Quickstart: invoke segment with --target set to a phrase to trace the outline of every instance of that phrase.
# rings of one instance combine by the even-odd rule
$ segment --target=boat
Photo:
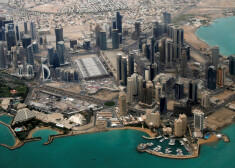
[[[170,139],[168,137],[164,137],[166,139]]]
[[[183,147],[184,143],[181,139],[180,141],[180,142]]]
[[[170,148],[166,148],[165,151],[166,154],[170,154],[172,151],[171,152]]]
[[[163,138],[159,141],[162,142],[166,139],[164,138]]]
[[[159,139],[162,137],[162,136],[161,135],[156,138]]]
[[[154,145],[152,142],[151,143],[147,143],[147,147],[148,145],[149,147]]]
[[[175,140],[174,139],[170,139],[170,142],[168,144],[172,146],[175,145]]]

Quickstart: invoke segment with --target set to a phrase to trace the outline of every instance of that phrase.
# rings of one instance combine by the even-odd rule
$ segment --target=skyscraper
[[[99,43],[100,45],[100,50],[107,50],[107,45],[106,32],[104,31],[100,31],[100,39],[99,37],[100,41]]]
[[[47,51],[48,49],[48,63],[49,65],[53,65],[54,49],[54,47],[52,46],[48,46]]]
[[[149,81],[147,82],[146,83],[147,95],[146,100],[146,104],[151,105],[153,100],[153,85],[152,81]]]
[[[174,135],[177,137],[182,137],[183,135],[183,124],[181,119],[179,118],[180,119],[175,119],[174,126]]]
[[[64,41],[63,36],[63,28],[55,28],[56,44],[56,46],[59,41]]]
[[[129,71],[128,72],[128,76],[131,76],[134,72],[134,54],[132,51],[130,54],[129,52],[128,59],[128,65]]]
[[[65,52],[64,42],[62,41],[58,41],[57,48],[59,57],[60,65],[63,64],[65,64],[64,54]]]
[[[121,66],[122,56],[123,55],[119,54],[117,56],[117,80],[119,81],[122,79],[121,74],[122,76],[121,70]]]
[[[208,72],[207,85],[208,89],[213,90],[217,89],[216,88],[216,82],[217,72],[215,66],[211,66],[208,68]]]
[[[121,84],[125,86],[127,85],[127,60],[125,56],[123,59],[122,57],[121,64]]]
[[[180,70],[181,77],[182,77],[186,78],[187,76],[187,57],[186,52],[184,49],[182,52],[181,65],[181,69],[180,67],[181,72]]]
[[[188,92],[188,97],[190,102],[195,103],[198,101],[198,95],[197,97],[198,92],[197,94],[198,90],[197,92],[198,88],[197,83],[195,82],[190,81],[189,84],[188,90],[189,94]]]
[[[53,61],[53,67],[55,68],[60,67],[60,63],[59,56],[57,52],[54,52]]]
[[[19,41],[20,39],[20,35],[19,32],[20,34],[19,30],[19,26],[17,24],[15,28],[16,30],[16,40]]]
[[[29,23],[25,22],[24,23],[24,33],[27,34],[28,32],[28,28],[27,24]]]
[[[6,68],[6,62],[4,52],[3,42],[1,40],[0,42],[0,69],[2,69]]]
[[[175,85],[175,98],[178,99],[182,99],[184,96],[184,84],[180,82],[176,82]]]
[[[196,110],[192,113],[194,113],[194,126],[195,130],[200,130],[201,132],[204,128],[204,113],[203,112],[199,110]]]
[[[122,33],[122,15],[121,17],[120,12],[116,12],[116,23],[118,31],[118,33]]]
[[[165,63],[166,67],[172,67],[173,52],[173,49],[172,40],[166,40],[165,45]]]
[[[33,49],[32,44],[28,46],[27,49],[27,63],[34,66],[34,60]]]
[[[202,92],[202,94],[201,105],[205,108],[209,107],[210,105],[210,93],[206,91]]]
[[[134,39],[138,40],[137,39],[139,38],[141,31],[141,26],[140,22],[135,22],[135,26]]]
[[[100,33],[101,29],[100,25],[97,24],[95,28],[95,32],[96,44],[97,47],[100,47]]]
[[[171,22],[171,14],[167,12],[163,12],[163,22],[166,24],[170,24]]]
[[[114,49],[118,49],[119,47],[119,41],[118,30],[117,29],[113,29],[112,32],[112,48]]]
[[[9,23],[7,26],[8,30],[6,33],[7,47],[8,51],[11,51],[11,47],[16,46],[16,37],[14,25],[13,23]]]
[[[235,75],[235,55],[233,55],[229,57],[229,69],[230,75]]]
[[[125,92],[120,92],[119,95],[119,111],[121,116],[123,116],[127,115],[127,96]]]
[[[223,65],[219,65],[217,69],[217,84],[218,86],[223,87],[225,83],[225,67]]]
[[[217,68],[219,61],[219,48],[220,47],[216,46],[212,48],[212,65],[216,67]]]
[[[182,121],[182,131],[184,135],[186,133],[187,125],[187,116],[184,114],[180,114],[179,117]]]
[[[161,95],[160,100],[160,114],[166,114],[167,112],[167,98],[165,96]]]
[[[134,91],[134,86],[133,88],[134,84],[134,79],[132,77],[128,77],[127,80],[127,101],[128,103],[132,103],[134,99],[133,95]]]
[[[35,39],[36,37],[36,30],[34,21],[31,21],[30,26],[31,35],[32,39]]]
[[[160,83],[156,83],[155,88],[155,101],[159,101],[160,99],[161,94],[162,96],[162,87]]]

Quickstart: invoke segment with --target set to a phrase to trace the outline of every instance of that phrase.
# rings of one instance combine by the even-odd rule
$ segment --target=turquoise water
[[[10,125],[13,119],[13,117],[7,115],[3,115],[1,116],[0,117],[0,121],[1,121],[5,123]]]
[[[200,157],[195,159],[182,160],[170,159],[158,157],[145,153],[140,153],[135,150],[138,144],[146,141],[140,136],[145,135],[145,133],[133,130],[121,130],[81,135],[55,139],[54,142],[46,146],[42,145],[43,142],[47,141],[48,136],[56,132],[49,130],[42,130],[35,133],[34,136],[43,136],[41,141],[27,143],[21,148],[11,151],[5,147],[0,147],[0,167],[9,168],[66,168],[139,168],[166,167],[183,168],[181,167],[199,168],[203,167],[210,168],[234,168],[235,166],[234,158],[235,154],[235,125],[226,128],[223,132],[230,136],[232,142],[228,143],[221,142],[213,146],[202,146]]]
[[[199,38],[203,40],[211,46],[215,46],[215,45],[219,46],[220,50],[220,54],[224,55],[225,56],[229,56],[233,54],[235,54],[235,49],[234,45],[235,39],[235,16],[231,17],[225,18],[222,18],[214,20],[214,22],[208,26],[203,26],[198,29],[197,28],[196,34]]]
[[[15,143],[15,139],[13,135],[8,127],[2,124],[0,124],[0,144],[5,144],[11,146],[13,146]],[[1,154],[0,156],[1,158]]]

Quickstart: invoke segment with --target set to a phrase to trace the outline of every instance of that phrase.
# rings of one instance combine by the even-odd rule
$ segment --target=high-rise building
[[[189,81],[191,82],[189,82],[188,91],[188,97],[190,102],[195,103],[198,101],[198,87],[196,82]]]
[[[95,32],[96,44],[97,47],[100,47],[100,34],[101,28],[99,24],[97,24],[95,28]]]
[[[167,98],[165,96],[161,95],[160,100],[160,114],[166,114],[167,112]]]
[[[128,103],[132,103],[134,100],[133,93],[134,95],[134,79],[132,77],[128,77],[127,80],[127,101]]]
[[[29,23],[25,22],[24,23],[24,33],[27,34],[28,32],[28,28],[27,24]]]
[[[174,135],[177,137],[182,137],[183,135],[183,124],[181,119],[179,118],[180,119],[176,119],[174,123]]]
[[[113,29],[112,32],[112,48],[114,49],[118,49],[119,47],[119,40],[118,33],[118,29]]]
[[[155,37],[153,38],[158,38],[160,36],[159,27],[159,22],[154,20],[152,23],[152,35]]]
[[[194,113],[194,126],[195,130],[197,130],[202,131],[204,128],[204,113],[203,112],[199,110],[196,110],[192,113]]]
[[[138,78],[138,95],[142,95],[141,94],[143,87],[143,77],[139,75]]]
[[[224,87],[225,81],[225,67],[223,65],[219,65],[217,69],[217,85],[221,87]]]
[[[117,79],[119,82],[122,78],[122,77],[121,74],[122,76],[121,69],[122,56],[123,55],[119,54],[117,56]]]
[[[147,95],[146,100],[146,104],[151,105],[153,102],[152,103],[153,99],[153,85],[152,81],[149,81],[147,82],[146,83]]]
[[[127,115],[127,96],[125,92],[120,92],[119,95],[119,111],[121,116],[123,116]]]
[[[135,30],[134,34],[135,38],[133,39],[138,39],[140,35],[141,31],[141,26],[140,22],[135,22]]]
[[[158,68],[156,63],[153,63],[150,67],[150,80],[152,81],[158,73]]]
[[[19,41],[20,40],[20,36],[19,27],[18,25],[15,26],[16,34],[16,40]]]
[[[170,24],[171,22],[171,14],[167,12],[163,12],[163,22],[166,24]]]
[[[31,21],[30,26],[31,35],[32,39],[35,39],[36,37],[36,30],[34,21]]]
[[[219,60],[219,48],[220,47],[216,46],[212,48],[212,65],[216,67],[218,66]]]
[[[165,45],[165,63],[166,67],[172,67],[173,52],[173,49],[172,40],[166,40]]]
[[[65,57],[64,59],[65,55],[64,57],[65,52],[65,48],[64,43],[63,41],[58,41],[57,45],[57,49],[59,57],[60,65],[63,64],[65,64]]]
[[[204,91],[203,93],[202,91],[201,105],[205,108],[209,107],[210,105],[210,93],[206,91]]]
[[[217,72],[215,66],[210,66],[208,69],[208,73],[207,84],[207,88],[211,90],[215,90],[216,88],[216,82]]]
[[[180,102],[178,102],[174,104],[173,111],[174,116],[179,116],[179,114],[185,114],[187,116],[191,116],[192,114],[192,108],[190,104],[191,103],[185,102],[186,103]]]
[[[129,71],[128,72],[128,76],[131,76],[134,72],[134,54],[132,51],[130,54],[129,52],[128,59],[128,67]]]
[[[186,133],[187,125],[187,116],[184,114],[180,114],[179,117],[182,121],[182,131],[184,135]]]
[[[155,39],[152,35],[152,37],[150,37],[151,44],[150,45],[150,59],[151,63],[154,63],[155,47]]]
[[[160,99],[161,94],[162,96],[162,87],[160,83],[156,83],[155,88],[155,101],[159,101]]]
[[[48,49],[48,61],[49,65],[53,65],[54,49],[54,47],[52,46],[48,46],[47,51]]]
[[[235,55],[233,55],[229,57],[229,69],[230,75],[235,75]]]
[[[29,63],[26,67],[26,73],[28,77],[33,77],[34,75],[33,65],[29,65]]]
[[[57,52],[54,52],[53,61],[53,67],[55,68],[60,67],[60,63],[59,56]]]
[[[149,69],[145,69],[145,79],[146,81],[150,81],[150,70]]]
[[[118,33],[122,33],[122,15],[121,17],[120,12],[116,12],[116,23],[118,31]]]
[[[31,43],[31,37],[29,36],[24,36],[26,37],[22,37],[23,48],[26,49],[27,49],[27,48]]]
[[[182,99],[184,96],[184,84],[180,82],[176,82],[175,85],[175,98],[178,99]]]
[[[134,73],[130,76],[132,77],[134,81],[133,88],[133,95],[136,96],[138,95],[138,74],[136,73]]]
[[[184,49],[182,52],[181,65],[181,69],[180,67],[181,71],[180,70],[181,77],[182,77],[186,78],[187,76],[187,57],[186,52]]]
[[[16,37],[14,25],[15,24],[11,23],[7,25],[8,31],[7,30],[6,35],[7,47],[8,51],[11,51],[11,47],[16,46]]]
[[[100,39],[99,37],[100,41],[99,43],[100,45],[100,50],[107,50],[107,45],[106,32],[104,31],[100,31]]]
[[[4,52],[3,42],[1,40],[0,42],[0,69],[2,69],[6,68],[6,62]]]
[[[125,86],[127,85],[127,61],[126,57],[123,57],[121,61],[121,84]]]
[[[58,42],[60,41],[64,41],[63,36],[63,28],[56,28],[55,30],[56,42],[56,46]],[[56,48],[57,48],[58,47],[56,47]]]
[[[160,114],[158,111],[155,113],[147,113],[146,116],[146,123],[148,126],[152,126],[156,128],[159,128],[160,126]]]
[[[51,75],[50,69],[46,66],[48,65],[42,64],[42,73],[43,81],[49,80]]]
[[[34,66],[34,57],[32,44],[28,46],[27,49],[27,63]]]

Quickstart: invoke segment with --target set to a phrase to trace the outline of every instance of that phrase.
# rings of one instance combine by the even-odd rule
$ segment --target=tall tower
[[[161,95],[160,100],[160,113],[162,114],[166,114],[167,112],[167,98],[165,96]]]
[[[65,50],[64,42],[62,41],[58,41],[57,48],[59,57],[60,65],[63,64],[65,64],[65,60],[64,56]]]
[[[166,24],[170,24],[171,22],[171,14],[167,12],[163,12],[163,22]]]
[[[125,56],[123,59],[122,57],[121,64],[121,81],[122,85],[126,86],[127,84],[127,60]]]
[[[173,49],[172,40],[166,40],[165,45],[165,63],[166,67],[172,67],[173,52]]]
[[[233,55],[229,57],[229,69],[230,75],[235,75],[235,55]]]
[[[210,106],[210,93],[206,91],[205,90],[202,94],[201,105],[205,108],[206,108]]]
[[[175,98],[178,99],[182,99],[184,96],[184,84],[179,82],[176,82],[175,85]]]
[[[122,33],[122,15],[121,17],[120,12],[116,12],[116,23],[118,31],[118,33]]]
[[[150,105],[152,104],[153,96],[153,85],[152,81],[148,81],[146,84],[147,94],[146,102],[149,106]]]
[[[184,49],[182,52],[181,65],[181,69],[180,67],[181,71],[181,76],[185,78],[187,77],[187,57],[186,52]]]
[[[155,88],[155,100],[158,101],[160,100],[160,96],[162,95],[162,87],[160,83],[156,83]]]
[[[128,76],[131,76],[134,72],[134,54],[132,51],[130,54],[129,52],[128,59],[128,65],[129,71],[128,72]]]
[[[122,56],[123,55],[119,54],[117,56],[117,79],[120,83],[121,78],[122,80],[121,74],[122,76],[121,69]]]
[[[53,61],[54,51],[54,47],[53,46],[49,46],[47,47],[48,53],[48,61],[49,65],[53,65]]]
[[[100,31],[100,39],[99,37],[100,41],[99,45],[100,43],[100,50],[107,50],[107,45],[106,32],[104,31]]]
[[[182,131],[184,135],[186,133],[187,125],[187,116],[184,114],[180,114],[179,117],[181,119],[182,123]]]
[[[208,89],[213,90],[217,89],[216,88],[216,82],[217,72],[215,66],[211,66],[208,68],[208,72],[207,85]]]
[[[194,102],[192,103],[196,103],[198,100],[198,95],[197,97],[198,92],[197,94],[198,90],[198,87],[196,82],[189,81],[191,82],[189,82],[188,93],[189,91],[188,95],[189,101]]]
[[[220,47],[216,46],[212,48],[212,65],[216,67],[217,68],[219,61],[219,48]]]
[[[181,119],[179,118],[180,119],[176,119],[174,123],[174,133],[176,137],[182,137],[183,135],[183,124]]]
[[[202,131],[204,128],[204,113],[203,112],[199,110],[196,110],[192,113],[194,113],[194,126],[195,130],[197,130]]]
[[[64,41],[63,36],[63,28],[57,28],[55,29],[56,43],[56,49],[57,47],[57,43],[60,41]]]
[[[36,30],[34,21],[31,21],[30,26],[31,35],[32,39],[35,39],[36,37]]]
[[[146,111],[146,123],[149,127],[151,125],[156,128],[160,127],[160,113],[159,112],[153,113],[147,113]]]
[[[34,66],[34,60],[33,49],[32,44],[28,46],[27,49],[27,63]]]
[[[0,42],[0,69],[2,69],[6,68],[6,62],[4,52],[3,42],[1,40]]]
[[[219,65],[217,69],[217,85],[221,87],[223,87],[225,82],[225,67],[223,65]]]
[[[127,101],[128,103],[132,103],[134,99],[133,95],[134,91],[134,86],[133,88],[134,84],[134,79],[132,77],[128,77],[127,80]]]
[[[112,32],[112,48],[114,49],[118,49],[119,47],[119,42],[118,29],[113,29]]]
[[[24,23],[24,33],[27,34],[28,32],[28,28],[27,24],[29,23],[25,22]]]
[[[119,111],[121,116],[125,116],[127,113],[127,97],[126,93],[122,92],[120,92],[119,95]]]

